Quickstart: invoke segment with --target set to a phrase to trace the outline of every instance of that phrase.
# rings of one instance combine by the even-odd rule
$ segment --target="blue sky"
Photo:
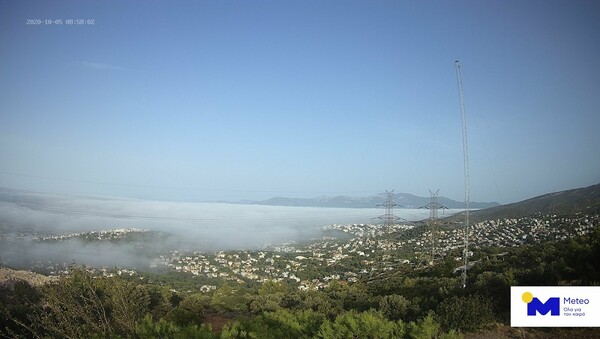
[[[0,1],[0,186],[43,191],[124,196],[162,200],[213,200],[264,199],[274,196],[367,195],[393,189],[427,197],[429,188],[440,188],[440,195],[460,200],[464,197],[461,126],[454,61],[461,61],[470,147],[472,201],[512,202],[549,192],[600,183],[600,65],[600,3],[594,1],[97,1]],[[93,19],[94,25],[27,24],[29,19]]]

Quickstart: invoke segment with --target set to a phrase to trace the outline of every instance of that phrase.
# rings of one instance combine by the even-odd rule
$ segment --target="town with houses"
[[[96,231],[92,231],[79,233],[73,233],[57,235],[42,235],[34,237],[34,240],[39,241],[58,241],[71,239],[75,238],[79,238],[85,240],[108,240],[121,239],[126,238],[128,234],[135,233],[144,233],[148,232],[148,230],[137,228],[122,228],[120,229],[112,229]]]
[[[209,252],[171,250],[151,260],[149,269],[184,273],[207,282],[199,290],[209,292],[217,288],[215,281],[249,282],[284,281],[303,290],[324,288],[333,281],[352,283],[404,265],[416,267],[428,262],[427,256],[431,254],[432,238],[436,239],[436,254],[441,257],[452,256],[459,268],[461,263],[464,229],[460,224],[447,224],[443,219],[433,226],[425,221],[416,225],[400,224],[385,227],[373,224],[361,224],[331,225],[323,227],[323,237],[304,244],[288,243],[269,246],[259,250],[240,250]],[[567,239],[573,236],[587,234],[600,224],[600,215],[588,215],[580,213],[568,216],[546,215],[539,214],[530,217],[495,219],[471,224],[469,233],[470,255],[479,248],[492,246],[503,248],[546,241]],[[36,241],[61,241],[76,238],[94,239],[98,241],[110,239],[120,239],[132,234],[149,232],[143,229],[132,228],[89,232],[56,236],[37,236]],[[104,276],[124,275],[144,279],[144,274],[149,268],[89,268]],[[46,271],[51,275],[68,274],[68,263],[54,264]],[[345,236],[331,237],[333,231]]]
[[[349,240],[326,239],[298,247],[291,243],[273,247],[273,250],[247,251],[234,251],[210,253],[184,253],[175,250],[161,257],[158,263],[180,272],[187,272],[195,276],[202,276],[242,282],[249,280],[263,282],[268,280],[294,282],[302,289],[323,288],[333,280],[351,283],[357,281],[360,276],[369,276],[381,271],[391,270],[399,265],[418,265],[431,249],[431,230],[425,230],[419,237],[411,238],[402,235],[415,227],[408,225],[394,225],[388,231],[380,225],[364,224],[353,224],[349,225],[330,225],[325,229],[333,229],[352,235]],[[475,223],[470,230],[470,242],[473,250],[486,246],[506,247],[551,240],[563,240],[573,236],[587,234],[600,224],[600,216],[580,214],[568,217],[561,217],[554,215],[541,215],[516,219],[498,219]],[[460,252],[464,242],[463,229],[444,230],[442,225],[436,235],[438,250],[441,255]],[[462,260],[461,256],[454,257],[458,267]],[[333,272],[326,276],[321,272]],[[216,287],[207,285],[207,289]]]

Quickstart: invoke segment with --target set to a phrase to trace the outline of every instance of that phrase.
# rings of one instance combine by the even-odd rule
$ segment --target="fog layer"
[[[64,235],[74,233],[125,228],[137,228],[168,233],[168,236],[163,236],[143,245],[161,251],[176,249],[203,251],[238,249],[255,249],[270,244],[311,239],[322,235],[322,227],[330,224],[359,223],[374,223],[373,218],[383,214],[382,209],[353,209],[265,206],[213,203],[190,203],[150,201],[116,198],[56,195],[1,189],[0,194],[0,229],[4,244],[0,249],[0,260],[17,257],[60,257],[61,261],[73,261],[93,264],[118,265],[124,262],[135,263],[140,250],[133,244],[118,246],[111,244],[81,244],[77,241],[71,240],[48,244],[30,241],[33,235],[46,234]],[[397,209],[395,214],[408,220],[419,220],[427,218],[429,211]]]

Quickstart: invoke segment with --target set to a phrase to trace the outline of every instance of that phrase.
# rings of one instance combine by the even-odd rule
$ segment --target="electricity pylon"
[[[386,201],[382,204],[376,206],[381,206],[385,208],[385,214],[381,216],[377,217],[377,219],[383,220],[384,227],[389,234],[393,225],[398,221],[405,221],[405,219],[398,217],[393,214],[393,208],[398,205],[394,201],[394,190],[388,191],[386,189]]]
[[[430,235],[430,241],[431,249],[430,256],[429,265],[434,265],[436,255],[440,251],[437,249],[438,231],[438,209],[447,209],[447,207],[443,206],[438,203],[438,199],[439,189],[435,191],[429,190],[431,197],[430,201],[427,205],[420,207],[428,209],[430,213],[428,223]]]

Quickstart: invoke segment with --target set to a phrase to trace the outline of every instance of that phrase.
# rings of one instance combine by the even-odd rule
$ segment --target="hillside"
[[[16,279],[45,282],[41,276],[28,272],[0,269],[0,337],[68,337],[213,338],[328,338],[351,337],[410,338],[437,337],[456,338],[457,331],[469,338],[560,338],[565,337],[598,338],[598,328],[568,329],[516,329],[510,326],[510,286],[574,285],[595,286],[600,280],[600,236],[598,208],[598,185],[591,187],[544,195],[502,208],[489,209],[483,213],[538,213],[546,207],[555,211],[573,208],[590,213],[561,216],[535,216],[540,222],[494,221],[479,228],[471,244],[471,263],[465,287],[455,271],[462,244],[461,232],[446,232],[446,236],[438,234],[438,257],[431,266],[423,256],[428,240],[425,228],[381,227],[374,225],[331,225],[331,229],[352,236],[346,239],[322,238],[310,244],[288,244],[272,249],[229,251],[209,253],[176,250],[160,256],[163,264],[172,268],[146,272],[131,270],[69,266],[69,274],[42,288],[16,284]],[[564,232],[552,232],[559,226]]]
[[[40,286],[49,283],[58,279],[29,271],[19,270],[15,270],[8,268],[0,267],[0,285],[6,285],[11,286],[17,281],[25,281],[32,286]]]
[[[530,216],[537,213],[562,215],[580,212],[594,212],[600,210],[600,184],[596,184],[588,187],[568,190],[550,193],[514,203],[494,207],[470,212],[474,221],[480,221],[489,219],[508,218],[516,218]],[[461,218],[460,214],[447,219],[452,220],[456,218]]]

